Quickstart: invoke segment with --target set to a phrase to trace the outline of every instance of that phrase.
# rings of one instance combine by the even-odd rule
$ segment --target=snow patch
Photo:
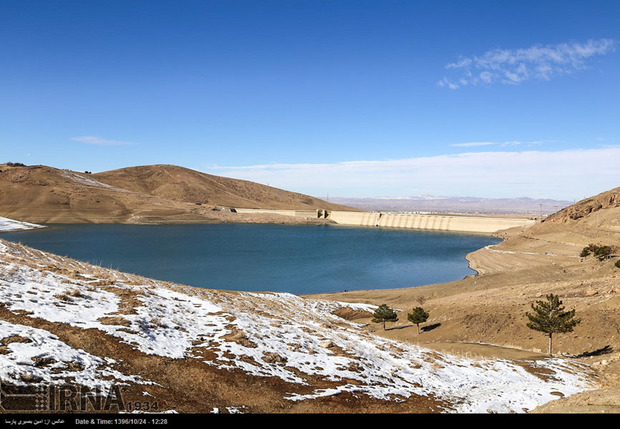
[[[140,383],[144,382],[138,377],[125,375],[111,368],[117,363],[109,358],[104,359],[90,354],[82,350],[73,348],[61,341],[54,335],[45,330],[11,323],[0,320],[0,344],[2,344],[2,353],[0,353],[0,380],[21,386],[33,383],[65,383],[68,379],[78,384],[92,388],[104,388],[109,389],[113,384]]]
[[[90,177],[85,177],[84,175],[73,172],[74,171],[63,170],[62,173],[67,179],[71,180],[80,184],[88,186],[104,188],[117,191],[124,192],[129,192],[129,191],[103,183]]]
[[[40,228],[44,228],[44,226],[36,224],[18,221],[4,217],[0,217],[0,232],[7,232],[25,230],[35,229]]]
[[[567,396],[595,387],[588,382],[587,367],[568,360],[544,359],[532,363],[551,375],[542,379],[511,362],[503,360],[478,361],[446,355],[414,345],[397,342],[376,336],[360,325],[335,316],[333,311],[345,307],[373,311],[374,306],[313,300],[286,293],[237,293],[177,286],[92,267],[84,263],[63,261],[58,257],[0,240],[0,300],[10,312],[25,311],[31,317],[87,329],[95,328],[128,344],[143,353],[180,359],[199,359],[219,369],[241,370],[252,376],[278,378],[290,384],[291,391],[282,393],[288,400],[297,401],[348,392],[388,401],[402,401],[415,395],[430,396],[455,405],[443,412],[476,413],[484,412],[521,413],[557,398],[557,392]],[[74,358],[84,362],[84,371],[72,375],[84,383],[101,380],[104,360],[70,348],[47,332],[1,322],[0,335],[4,338],[17,334],[30,342],[8,344],[9,355],[0,355],[3,379],[18,381],[18,372],[26,370],[43,379],[53,378],[52,374],[28,364],[37,351],[53,358],[61,365]],[[69,275],[48,270],[42,260],[68,264],[67,270],[88,270],[89,275]],[[312,386],[318,378],[330,386],[301,395],[294,386]],[[107,279],[105,286],[96,286],[96,281]],[[122,374],[113,373],[116,378],[125,379]]]

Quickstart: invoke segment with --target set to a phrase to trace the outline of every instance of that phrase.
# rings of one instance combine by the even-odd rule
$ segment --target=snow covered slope
[[[334,311],[347,306],[373,310],[368,306],[312,300],[281,293],[242,293],[194,288],[147,279],[90,265],[0,240],[0,306],[11,315],[0,319],[0,379],[16,385],[37,382],[59,382],[68,378],[85,385],[103,379],[126,383],[150,383],[149,376],[123,373],[116,360],[108,356],[96,356],[66,344],[45,328],[49,323],[65,325],[114,339],[134,350],[137,356],[158,356],[187,362],[198,361],[218,370],[245,374],[248,378],[281,379],[281,399],[292,402],[318,400],[345,392],[387,402],[404,401],[413,396],[431,397],[444,405],[435,412],[452,413],[522,413],[549,401],[593,388],[587,367],[565,359],[547,359],[530,362],[528,367],[504,360],[472,360],[450,356],[409,344],[400,343],[376,336],[359,324],[349,322],[334,315]],[[40,326],[26,326],[11,318],[27,317],[29,324],[40,320]],[[52,365],[36,365],[40,359],[48,359]],[[81,362],[77,369],[71,369],[70,361]]]
[[[0,232],[6,232],[13,231],[34,229],[39,228],[43,228],[43,226],[35,224],[17,221],[3,217],[0,217]]]

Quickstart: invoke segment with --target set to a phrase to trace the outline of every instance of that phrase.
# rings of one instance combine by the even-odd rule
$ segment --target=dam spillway
[[[339,225],[394,228],[471,233],[478,233],[491,234],[506,229],[516,227],[526,227],[534,224],[535,220],[523,217],[486,216],[482,215],[440,214],[391,213],[354,211],[320,210],[283,210],[249,209],[237,208],[236,211],[240,213],[268,213],[305,218],[316,218],[329,220]]]
[[[514,227],[523,227],[532,225],[535,221],[530,219],[501,217],[436,214],[399,214],[375,212],[355,212],[333,211],[328,213],[328,218],[337,223],[344,225],[367,226],[425,230],[458,232],[491,233]]]

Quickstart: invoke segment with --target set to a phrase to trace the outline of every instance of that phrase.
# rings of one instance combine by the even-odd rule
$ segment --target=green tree
[[[575,310],[565,311],[561,301],[557,295],[550,294],[546,296],[546,301],[536,301],[536,305],[532,304],[533,313],[525,312],[529,320],[527,327],[534,330],[542,332],[547,334],[549,339],[549,355],[552,355],[552,342],[553,334],[560,333],[572,332],[574,327],[581,321],[575,318]]]
[[[407,317],[409,321],[417,325],[417,329],[419,335],[420,333],[420,323],[422,323],[426,322],[429,316],[429,313],[425,311],[422,307],[414,307],[412,313],[409,313]]]
[[[396,312],[385,304],[382,304],[377,308],[373,314],[372,323],[383,323],[383,329],[385,330],[385,321],[394,322],[398,320]]]

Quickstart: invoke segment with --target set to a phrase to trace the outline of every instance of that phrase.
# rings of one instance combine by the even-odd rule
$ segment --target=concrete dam
[[[249,209],[237,208],[236,211],[240,213],[268,213],[305,218],[315,218],[329,220],[337,224],[352,226],[375,227],[396,228],[439,231],[479,233],[491,234],[501,230],[516,227],[526,227],[534,224],[536,220],[516,217],[503,217],[445,214],[400,214],[376,212],[339,211],[325,210],[281,210]]]

